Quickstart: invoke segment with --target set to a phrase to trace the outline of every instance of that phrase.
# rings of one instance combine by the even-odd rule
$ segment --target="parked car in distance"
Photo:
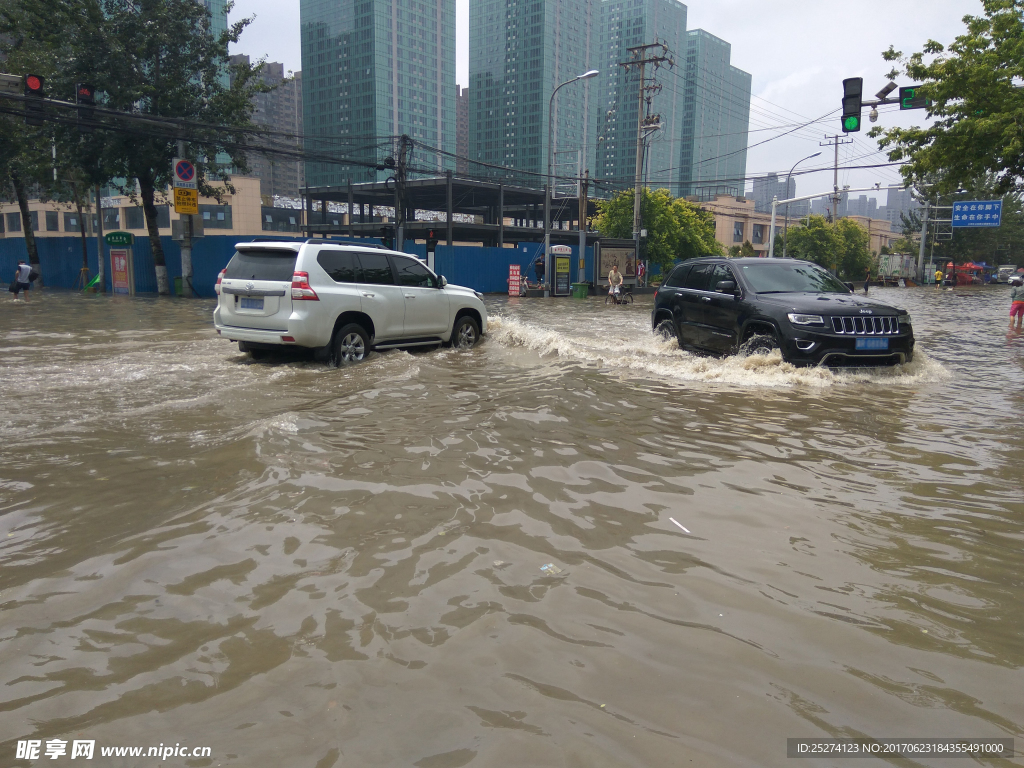
[[[220,336],[238,342],[240,350],[258,357],[270,350],[294,347],[313,349],[320,359],[330,359],[340,366],[360,362],[373,350],[449,344],[461,348],[471,348],[487,330],[487,314],[480,294],[469,288],[448,284],[444,276],[437,276],[413,255],[361,245],[343,244],[322,240],[241,242],[217,281],[218,304],[214,312],[214,324]]]
[[[733,258],[716,257],[689,260],[676,266],[657,290],[651,323],[656,334],[677,339],[681,347],[697,351],[724,354],[762,352],[779,349],[784,360],[798,366],[892,366],[913,360],[914,337],[909,313],[871,298],[855,295],[848,284],[843,283],[826,270],[811,262],[779,258]]]

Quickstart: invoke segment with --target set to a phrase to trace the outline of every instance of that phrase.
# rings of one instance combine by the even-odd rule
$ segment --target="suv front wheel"
[[[741,352],[747,355],[767,355],[780,348],[777,335],[774,331],[758,330],[745,341],[741,346]]]
[[[369,340],[367,333],[360,325],[352,323],[342,327],[336,332],[333,342],[333,354],[334,362],[337,367],[349,366],[364,360],[368,352]]]
[[[468,349],[474,346],[480,338],[480,331],[479,326],[473,318],[467,315],[464,315],[457,320],[453,329],[450,342],[451,346],[457,349]]]

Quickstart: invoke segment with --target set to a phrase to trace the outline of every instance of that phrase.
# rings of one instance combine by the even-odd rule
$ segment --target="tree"
[[[714,215],[683,199],[673,197],[667,189],[649,190],[644,188],[642,192],[641,207],[644,226],[647,230],[647,258],[665,271],[674,261],[722,253],[722,247],[715,239]],[[595,227],[603,236],[617,238],[632,238],[634,190],[625,190],[608,201],[597,201],[598,214],[595,220]]]
[[[873,129],[869,135],[878,138],[880,148],[889,148],[888,156],[891,161],[906,161],[900,169],[907,183],[919,183],[932,173],[940,175],[931,191],[945,193],[973,184],[986,173],[993,174],[997,196],[1012,191],[1024,191],[1024,89],[1018,86],[1024,74],[1024,0],[982,0],[984,16],[964,16],[967,31],[947,47],[929,39],[922,52],[906,56],[890,47],[882,57],[897,64],[888,76],[895,80],[903,71],[912,82],[921,84],[920,94],[931,100],[927,115],[936,119],[932,127]],[[932,57],[926,64],[925,55]]]
[[[744,241],[739,251],[739,256],[744,257],[756,257],[757,253],[750,241]]]
[[[868,231],[853,220],[844,218],[832,223],[819,215],[811,215],[801,222],[802,226],[790,229],[787,248],[789,256],[814,262],[849,279],[861,279],[868,270],[877,268],[877,259],[869,250],[870,241]]]
[[[836,269],[845,250],[845,245],[835,227],[819,215],[811,215],[802,221],[802,227],[791,227],[788,234],[787,255],[791,257],[811,261],[831,270]]]
[[[156,195],[169,185],[179,140],[186,142],[185,155],[196,163],[199,194],[218,198],[234,190],[226,176],[231,170],[246,171],[246,150],[253,148],[254,127],[251,121],[255,94],[266,89],[256,77],[263,62],[228,64],[228,45],[237,42],[250,18],[233,24],[227,31],[214,38],[209,11],[197,0],[67,0],[62,3],[39,3],[34,0],[8,0],[10,11],[0,15],[0,35],[8,35],[11,50],[35,51],[40,64],[50,64],[54,81],[72,85],[77,80],[91,82],[102,95],[102,107],[152,118],[147,122],[105,116],[103,139],[83,154],[83,171],[110,179],[121,179],[115,185],[124,194],[141,198],[161,295],[169,293],[166,265],[157,223]]]
[[[848,279],[861,279],[869,270],[877,272],[877,260],[870,250],[870,240],[868,232],[856,222],[850,219],[843,218],[838,220],[834,225],[843,247],[839,256],[838,273]]]

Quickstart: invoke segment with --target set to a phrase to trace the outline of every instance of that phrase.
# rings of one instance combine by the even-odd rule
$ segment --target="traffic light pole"
[[[921,235],[918,258],[918,267],[917,272],[922,285],[925,283],[924,264],[929,217],[930,202],[926,198],[923,212]]]

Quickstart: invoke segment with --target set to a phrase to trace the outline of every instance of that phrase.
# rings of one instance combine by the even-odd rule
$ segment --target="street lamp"
[[[792,174],[798,164],[818,156],[822,153],[818,152],[798,161],[792,167],[787,177],[787,197],[791,197],[790,188],[790,183]],[[786,206],[784,230],[784,237],[783,258],[786,258],[787,252],[787,241],[789,217],[789,202]]]
[[[553,194],[552,172],[553,156],[553,103],[555,96],[559,89],[574,82],[595,77],[599,74],[599,70],[590,70],[586,72],[560,84],[554,88],[549,99],[548,151],[547,156],[547,171],[545,187],[544,226],[545,280],[545,297],[549,297],[552,277],[552,261],[550,257],[550,231],[551,227],[550,214],[551,195]]]

